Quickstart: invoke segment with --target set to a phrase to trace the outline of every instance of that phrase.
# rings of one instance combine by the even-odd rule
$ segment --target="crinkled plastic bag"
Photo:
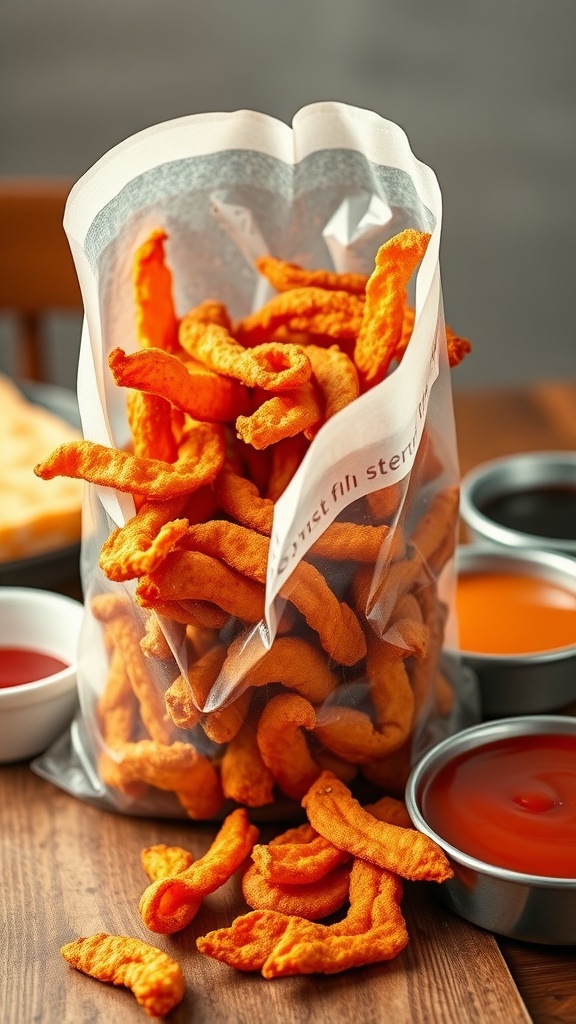
[[[84,298],[85,316],[77,389],[84,437],[119,449],[129,444],[124,390],[115,385],[106,360],[112,348],[137,348],[131,262],[138,246],[159,226],[167,232],[166,253],[178,316],[208,297],[224,302],[233,321],[259,308],[275,292],[253,265],[265,253],[311,268],[372,273],[377,248],[406,227],[431,232],[428,248],[410,284],[410,302],[415,308],[414,329],[403,359],[383,381],[336,414],[317,432],[291,482],[274,504],[263,617],[257,623],[233,614],[217,625],[187,625],[140,606],[135,596],[137,580],[113,584],[98,567],[99,552],[108,535],[136,514],[130,494],[86,484],[81,565],[86,607],[79,654],[80,710],[68,733],[34,763],[35,771],[83,799],[127,813],[214,818],[241,802],[266,819],[292,814],[316,773],[329,768],[360,794],[375,790],[401,794],[412,763],[434,742],[477,719],[477,694],[454,652],[453,599],[459,480],[439,268],[441,197],[434,173],[414,157],[403,130],[373,113],[341,104],[319,103],[300,110],[291,127],[252,111],[186,117],[143,131],[106,154],[73,188],[64,219]],[[377,552],[361,562],[313,548],[333,522],[390,527]],[[91,613],[94,600],[103,594],[123,603],[122,627],[112,631]],[[126,743],[111,744],[110,716],[115,716]],[[179,687],[176,721],[168,712],[166,694]],[[151,634],[162,657],[142,653]],[[365,642],[367,653],[348,641],[350,632]]]

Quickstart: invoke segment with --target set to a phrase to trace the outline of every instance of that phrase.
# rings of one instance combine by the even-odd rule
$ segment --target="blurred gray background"
[[[288,122],[301,105],[330,98],[371,109],[404,127],[416,155],[436,171],[445,198],[441,262],[446,320],[457,332],[472,339],[474,351],[453,374],[454,389],[508,385],[540,379],[576,379],[575,319],[576,189],[576,0],[273,0],[3,0],[0,9],[0,175],[67,175],[77,178],[107,150],[131,134],[154,123],[198,111],[256,108]],[[74,387],[79,323],[61,319],[53,325],[53,351],[58,382]],[[0,368],[10,368],[9,325],[2,324]]]

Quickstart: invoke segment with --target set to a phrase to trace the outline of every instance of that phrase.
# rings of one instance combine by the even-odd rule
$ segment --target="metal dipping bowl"
[[[478,681],[483,719],[513,715],[546,713],[563,709],[576,699],[576,635],[573,645],[529,654],[487,654],[464,650],[460,652],[463,663],[473,671]],[[520,574],[538,578],[563,587],[576,593],[576,559],[551,552],[536,550],[513,550],[473,544],[459,546],[456,561],[458,575],[473,572],[496,572]]]
[[[406,787],[406,804],[415,828],[432,838],[445,852],[455,872],[454,877],[438,886],[439,895],[450,909],[472,923],[490,931],[516,940],[553,945],[576,945],[576,870],[574,878],[557,878],[526,874],[490,865],[467,854],[452,846],[433,830],[424,816],[421,801],[426,786],[443,765],[456,756],[492,741],[520,735],[561,733],[576,736],[576,718],[557,716],[531,716],[504,719],[469,728],[445,740],[428,751],[412,771]]]
[[[576,452],[564,451],[546,451],[525,453],[503,457],[486,462],[465,474],[461,482],[460,513],[471,541],[517,548],[548,549],[576,556],[576,539],[543,536],[524,532],[497,523],[482,511],[483,506],[493,498],[550,487],[565,487],[576,488]]]

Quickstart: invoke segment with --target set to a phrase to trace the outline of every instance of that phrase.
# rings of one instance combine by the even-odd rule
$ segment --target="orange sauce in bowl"
[[[459,626],[461,649],[466,652],[493,655],[523,655],[552,650],[576,644],[576,592],[552,582],[533,576],[495,571],[473,571],[460,574],[457,584],[456,604]]]

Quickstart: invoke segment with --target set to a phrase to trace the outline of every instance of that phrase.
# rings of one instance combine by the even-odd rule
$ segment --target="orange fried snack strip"
[[[378,890],[370,908],[371,920],[367,927],[357,931],[350,917],[344,922],[354,929],[350,932],[337,925],[328,926],[305,921],[296,917],[291,918],[287,927],[271,951],[262,968],[262,975],[266,978],[315,973],[333,974],[351,968],[393,959],[404,949],[409,940],[405,922],[400,907],[403,885],[395,875],[387,871],[380,871]],[[364,876],[369,872],[364,866],[361,871]],[[359,861],[354,861],[353,874]]]
[[[152,931],[164,934],[171,934],[186,927],[196,914],[204,897],[222,886],[238,869],[249,854],[258,837],[258,829],[250,823],[244,808],[238,808],[227,816],[207,852],[184,871],[170,878],[161,879],[149,885],[141,897],[139,908],[143,923]]]
[[[186,318],[189,322],[194,321],[205,324],[217,324],[229,330],[231,329],[231,323],[226,306],[217,300],[211,299],[205,299],[187,312]]]
[[[287,583],[281,588],[280,594],[293,603],[304,616],[309,626],[318,633],[322,647],[339,664],[352,665],[364,657],[366,650],[365,638],[357,618],[351,608],[344,602],[339,602],[320,572],[308,562],[303,561],[298,564]]]
[[[403,885],[397,877],[360,859],[355,859],[350,876],[350,907],[344,920],[328,926],[271,910],[254,911],[236,918],[230,927],[213,931],[197,940],[197,948],[203,953],[242,971],[261,970],[264,977],[311,972],[332,973],[349,967],[393,958],[408,942],[405,924],[399,909]]]
[[[246,349],[225,328],[215,324],[200,323],[195,319],[189,320],[185,316],[180,325],[179,338],[183,349],[210,369],[238,380],[249,387],[259,387],[266,390],[283,391],[297,388],[311,377],[311,364],[301,346],[271,342]]]
[[[260,717],[257,728],[257,741],[262,759],[282,792],[291,799],[300,800],[309,788],[313,780],[319,776],[320,771],[309,750],[302,729],[310,730],[314,728],[316,718],[313,706],[300,695],[289,693],[282,693],[271,698],[267,703]]]
[[[358,397],[360,389],[357,370],[351,359],[336,344],[327,348],[311,344],[306,346],[305,351],[311,363],[314,377],[323,398],[324,408],[323,421],[326,421],[351,402]]]
[[[329,872],[350,859],[351,854],[335,846],[327,839],[319,834],[308,824],[289,830],[267,844],[255,844],[252,853],[252,858],[261,874],[273,882],[279,884],[306,884],[320,881]],[[404,802],[387,795],[363,808],[379,821],[385,821],[403,827],[411,828],[412,824]]]
[[[226,655],[226,646],[219,644],[204,654],[188,668],[186,678],[180,675],[168,689],[165,696],[168,712],[173,721],[182,728],[190,728],[200,721],[205,732],[215,743],[228,743],[236,736],[244,721],[250,700],[250,693],[242,693],[224,706],[206,714],[202,711],[212,687],[218,676]]]
[[[104,747],[98,756],[98,771],[100,776],[104,781],[115,769],[114,757],[107,751],[116,751],[134,738],[140,722],[138,704],[125,666],[122,652],[112,642],[111,658],[104,688],[96,707],[96,717]],[[138,781],[125,786],[124,791],[130,796],[136,798],[141,796],[147,787]]]
[[[180,675],[167,690],[165,696],[167,710],[173,722],[181,728],[186,729],[192,728],[201,720],[202,710],[211,688],[219,674],[227,652],[225,645],[221,644],[216,644],[191,664],[187,670],[187,677]]]
[[[223,510],[240,524],[268,536],[271,534],[274,511],[274,504],[270,499],[261,497],[257,487],[254,483],[225,466],[215,479],[213,486],[217,498]]]
[[[356,857],[361,857],[373,864],[411,880],[428,880],[441,882],[453,876],[453,871],[445,855],[438,845],[425,835],[413,829],[408,829],[377,820],[355,800],[347,786],[326,771],[312,786],[301,802],[309,821],[318,832],[339,848],[347,851]]]
[[[190,744],[177,741],[168,746],[151,740],[142,740],[135,743],[126,743],[117,751],[121,759],[117,762],[110,761],[110,771],[104,782],[123,791],[125,786],[137,782],[145,782],[161,790],[174,792],[189,817],[197,819],[207,819],[213,817],[220,809],[223,799],[219,775],[211,761],[199,752]]]
[[[417,524],[410,538],[411,542],[435,574],[439,572],[454,550],[456,539],[456,527],[459,503],[459,489],[456,485],[437,492],[427,510]]]
[[[349,560],[354,562],[374,564],[377,560],[384,544],[391,540],[396,548],[396,531],[392,531],[390,527],[384,524],[376,526],[360,524],[342,521],[334,521],[318,538],[309,550],[309,555],[340,561]]]
[[[375,268],[366,285],[366,300],[363,318],[354,349],[354,359],[359,375],[362,389],[365,390],[384,379],[402,335],[405,308],[407,303],[406,288],[412,274],[425,253],[431,234],[411,229],[405,229],[382,245],[376,254]]]
[[[141,577],[136,592],[137,600],[145,607],[154,607],[163,602],[207,601],[244,621],[256,622],[263,618],[264,610],[264,586],[236,572],[215,558],[197,551],[178,551],[170,554],[154,573]]]
[[[335,706],[326,710],[316,726],[315,735],[323,745],[341,757],[354,763],[362,763],[385,755],[399,748],[410,733],[414,717],[414,696],[403,659],[394,648],[389,648],[369,630],[367,642],[366,673],[370,683],[370,695],[374,709],[376,721],[372,721],[369,715],[355,708]]]
[[[136,514],[122,527],[113,529],[100,548],[99,565],[107,577],[114,581],[125,581],[153,571],[177,544],[188,528],[188,519],[178,518],[185,506],[186,496],[182,495],[165,501],[155,502],[144,502]]]
[[[198,451],[198,431],[192,440],[182,442],[177,461],[169,464],[155,459],[145,459],[89,441],[68,442],[59,446],[42,462],[35,467],[34,473],[43,479],[51,479],[57,475],[83,479],[104,486],[158,500],[167,500],[180,494],[188,494],[202,485],[213,481],[224,463],[225,451],[223,434],[215,429],[215,424],[199,424],[204,440],[199,457]]]
[[[259,450],[266,448],[270,445],[303,432],[308,436],[308,431],[313,431],[323,418],[322,406],[313,383],[308,381],[298,387],[286,393],[276,395],[264,402],[249,416],[239,416],[236,421],[236,428],[239,439]]]
[[[260,873],[274,884],[283,885],[305,885],[317,883],[340,865],[347,863],[351,858],[352,854],[339,849],[314,830],[311,838],[305,833],[302,841],[297,837],[292,841],[279,844],[255,844],[252,853],[252,858]]]
[[[182,539],[182,547],[194,551],[201,552],[226,563],[231,568],[249,578],[261,583],[265,582],[269,543],[269,539],[258,532],[228,521],[214,519],[207,522],[191,526]]]
[[[287,437],[280,440],[271,448],[271,460],[265,492],[265,498],[275,502],[285,490],[301,463],[309,443],[302,433],[291,437]]]
[[[337,867],[325,875],[321,880],[303,884],[279,884],[272,882],[258,870],[257,865],[253,863],[244,874],[242,880],[242,892],[247,905],[256,910],[270,909],[284,914],[295,915],[311,921],[316,921],[328,916],[341,908],[348,898],[350,869],[348,863]]]
[[[83,973],[102,981],[129,988],[145,1011],[152,1018],[162,1018],[181,1002],[185,991],[185,980],[179,964],[162,951],[139,939],[120,935],[110,935],[106,933],[99,933],[86,937],[82,937],[61,947],[60,953],[68,963]]]
[[[272,803],[274,799],[274,778],[262,758],[257,742],[256,733],[250,721],[244,723],[237,733],[228,743],[220,764],[222,786],[225,797],[249,807],[260,807]]]
[[[277,291],[282,292],[301,287],[312,287],[330,290],[339,290],[362,296],[365,290],[368,279],[367,275],[353,272],[336,272],[323,269],[309,270],[302,267],[298,264],[267,255],[256,259],[256,266],[259,271],[273,286]]]
[[[173,737],[173,728],[167,717],[163,697],[151,676],[140,645],[143,634],[131,610],[129,602],[119,595],[113,594],[102,594],[94,596],[91,602],[91,609],[95,617],[106,625],[106,631],[122,658],[130,684],[139,704],[142,721],[151,738],[159,743],[166,744],[170,743]]]
[[[336,341],[355,339],[360,329],[364,307],[363,298],[342,290],[331,290],[315,287],[300,287],[276,295],[257,311],[242,319],[235,327],[234,335],[243,344],[252,346],[267,339],[280,327],[285,326],[292,331],[326,335]]]
[[[152,458],[172,464],[177,458],[178,448],[173,426],[172,410],[170,405],[164,398],[139,391],[129,391],[127,398],[126,409],[128,422],[133,442],[133,454],[140,458]]]
[[[190,852],[179,846],[168,846],[164,844],[156,844],[141,851],[141,862],[144,871],[151,881],[173,876],[187,869],[193,862],[194,858]]]
[[[238,415],[247,413],[250,405],[248,391],[236,380],[211,372],[199,364],[189,363],[185,364],[179,357],[157,348],[148,348],[127,355],[121,348],[116,348],[108,355],[108,363],[117,385],[134,389],[139,393],[144,392],[166,402],[197,420],[213,422],[233,422]]]
[[[137,336],[141,347],[153,346],[171,352],[178,352],[178,327],[173,298],[171,271],[166,264],[164,244],[168,236],[164,230],[156,228],[136,251],[133,264],[133,279],[136,307],[136,320]]]
[[[313,704],[321,704],[334,690],[338,682],[338,677],[329,667],[327,658],[315,647],[300,637],[294,636],[277,636],[270,650],[266,651],[257,663],[240,677],[243,687],[258,688],[276,682],[297,693]],[[237,663],[235,652],[231,651],[222,666],[222,676],[225,678],[241,672],[241,662]]]

